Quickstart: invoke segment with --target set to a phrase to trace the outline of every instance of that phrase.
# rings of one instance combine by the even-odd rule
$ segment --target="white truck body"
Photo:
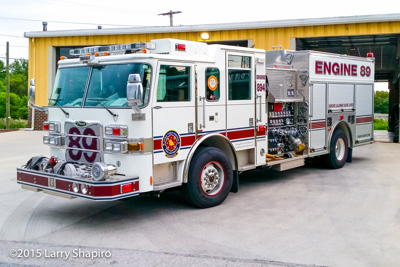
[[[49,131],[43,142],[49,144],[51,159],[35,165],[31,162],[18,169],[18,182],[25,188],[70,197],[82,197],[97,200],[112,200],[150,192],[159,192],[169,188],[182,186],[186,196],[191,203],[200,207],[214,206],[222,202],[230,191],[237,191],[239,172],[261,167],[272,167],[280,171],[304,165],[305,157],[325,156],[330,167],[339,168],[351,159],[351,148],[373,142],[373,98],[374,58],[360,58],[309,51],[265,50],[217,45],[163,38],[144,45],[145,49],[126,49],[132,46],[85,49],[71,53],[81,58],[60,60],[56,83],[49,101],[48,118],[44,128]],[[140,104],[131,105],[127,96],[127,85],[137,86],[136,82],[127,83],[129,74],[136,74],[141,83]],[[111,55],[115,50],[133,52],[128,54]],[[104,49],[110,55],[100,56]]]

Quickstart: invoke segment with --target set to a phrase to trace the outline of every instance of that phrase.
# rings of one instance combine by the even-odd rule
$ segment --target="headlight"
[[[112,140],[108,141],[105,141],[105,150],[106,152],[121,153],[127,153],[128,151],[128,142],[126,141],[121,141]]]
[[[88,186],[85,184],[81,184],[81,191],[84,195],[85,194],[88,192]]]

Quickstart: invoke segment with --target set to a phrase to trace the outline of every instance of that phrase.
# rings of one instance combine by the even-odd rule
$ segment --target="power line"
[[[72,7],[76,8],[77,4],[82,9],[86,10],[90,9],[91,11],[96,10],[103,11],[108,13],[112,12],[116,13],[121,14],[121,12],[132,14],[135,13],[144,14],[142,13],[154,14],[155,10],[149,10],[137,9],[137,6],[133,6],[136,8],[134,10],[127,8],[123,6],[123,8],[115,8],[117,7],[111,5],[103,6],[96,4],[94,5],[83,3],[80,0],[76,1],[67,0],[69,1],[49,0],[29,0],[31,1],[40,3],[48,5],[59,6]]]
[[[24,38],[26,37],[14,35],[0,34],[0,36],[8,37],[17,38]]]
[[[11,58],[11,57],[8,59],[19,60],[21,59],[28,60],[27,58]],[[1,59],[5,59],[8,57],[0,57]]]
[[[115,26],[123,26],[127,27],[138,26],[145,26],[143,25],[131,25],[113,24],[94,23],[75,22],[65,21],[53,21],[45,20],[48,22],[56,23],[69,24],[73,24],[90,25],[94,25]],[[0,17],[0,19],[9,20],[28,21],[39,22],[43,22],[43,20],[33,19],[12,18],[6,17]]]
[[[16,45],[9,45],[13,47],[17,47],[28,48],[28,46]],[[0,45],[1,46],[5,46],[7,45],[1,44]]]

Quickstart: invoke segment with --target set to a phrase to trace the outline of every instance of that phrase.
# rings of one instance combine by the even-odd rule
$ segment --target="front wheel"
[[[345,164],[347,159],[348,153],[348,142],[346,134],[341,130],[337,129],[334,133],[331,140],[330,145],[330,149],[329,154],[325,155],[325,163],[328,168],[335,169],[342,168]]]
[[[221,204],[227,197],[232,186],[233,178],[233,172],[231,164],[229,160],[222,150],[211,147],[206,147],[204,148],[200,148],[195,154],[190,164],[187,183],[183,185],[182,190],[183,195],[188,202],[197,207],[202,208],[209,208]]]

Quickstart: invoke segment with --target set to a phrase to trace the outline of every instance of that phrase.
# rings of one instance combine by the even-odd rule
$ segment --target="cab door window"
[[[158,79],[157,94],[157,102],[169,102],[190,101],[190,67],[185,66],[169,65],[161,65]]]
[[[220,77],[220,73],[218,68],[207,68],[206,71],[205,79],[206,87],[206,97],[207,101],[218,101],[220,97],[220,88],[219,83]]]
[[[245,56],[233,55],[229,55],[228,58],[228,100],[251,100],[251,57]]]

